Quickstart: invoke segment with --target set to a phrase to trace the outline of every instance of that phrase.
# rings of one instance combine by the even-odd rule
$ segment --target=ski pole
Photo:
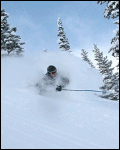
[[[84,91],[97,92],[102,92],[103,94],[103,91],[91,90],[76,90],[66,89],[62,89],[60,90],[71,91]]]

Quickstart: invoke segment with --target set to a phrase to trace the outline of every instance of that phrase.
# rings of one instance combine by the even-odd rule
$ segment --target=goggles
[[[49,74],[56,74],[56,71],[53,71]]]

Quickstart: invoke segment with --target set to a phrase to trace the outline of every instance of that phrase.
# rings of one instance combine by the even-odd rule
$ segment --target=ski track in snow
[[[98,90],[101,83],[102,78],[96,70],[91,68],[87,63],[83,61],[78,58],[66,53],[40,53],[40,55],[33,54],[19,58],[15,57],[5,57],[1,59],[2,64],[1,67],[2,76],[1,77],[1,122],[1,143],[2,149],[45,149],[76,149],[114,149],[119,148],[119,102],[102,99],[96,94],[92,92],[70,92],[66,91],[56,92],[52,89],[48,94],[44,95],[39,95],[39,90],[35,87],[35,83],[42,77],[46,70],[47,66],[51,64],[55,64],[59,71],[66,76],[70,77],[70,85],[65,88],[74,89],[91,89]]]

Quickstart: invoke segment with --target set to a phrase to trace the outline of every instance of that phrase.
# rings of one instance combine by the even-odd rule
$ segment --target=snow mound
[[[57,92],[53,89],[48,93],[44,95],[40,95],[38,90],[35,86],[36,83],[39,82],[46,72],[48,66],[53,64],[61,75],[70,78],[70,84],[65,88],[72,89],[87,89],[98,90],[102,83],[102,77],[96,69],[92,68],[84,61],[77,57],[76,57],[69,53],[63,52],[29,52],[31,53],[26,52],[23,56],[19,57],[15,56],[7,57],[1,57],[1,148],[4,149],[48,149],[76,149],[74,148],[82,149],[114,149],[119,148],[119,102],[102,99],[95,93],[91,92],[73,92],[65,91]]]

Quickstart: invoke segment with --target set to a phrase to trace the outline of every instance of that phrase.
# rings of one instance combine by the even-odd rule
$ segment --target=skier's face
[[[56,71],[52,71],[54,72],[50,72],[52,73],[50,74],[52,77],[56,77]]]

